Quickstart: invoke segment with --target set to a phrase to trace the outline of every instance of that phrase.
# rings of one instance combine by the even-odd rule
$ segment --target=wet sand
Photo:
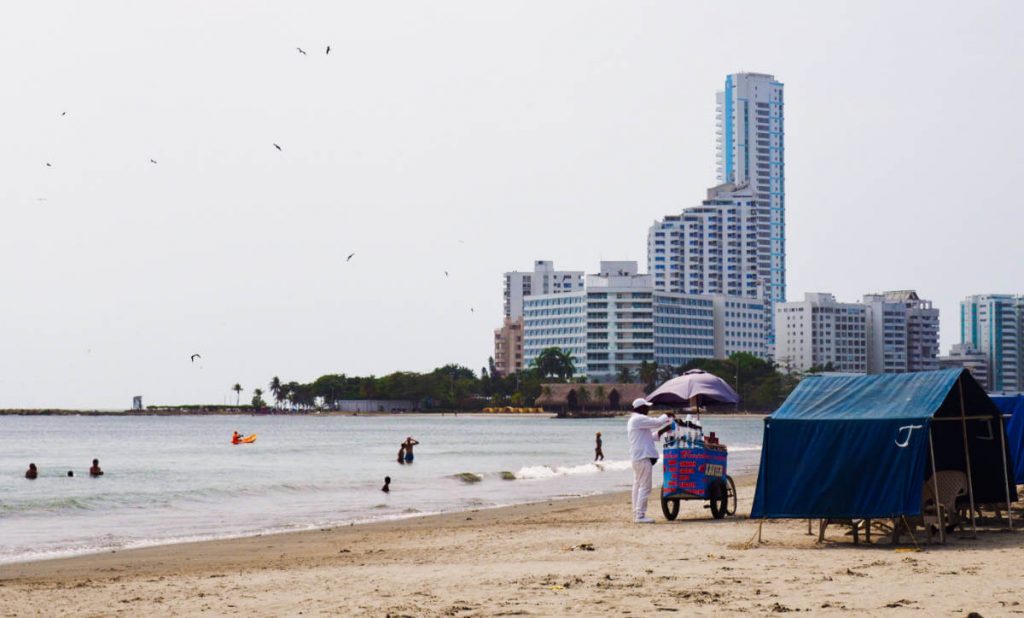
[[[758,523],[739,516],[715,522],[701,502],[684,503],[678,521],[666,522],[653,502],[656,525],[631,524],[628,494],[606,495],[307,532],[157,547],[56,560],[0,566],[0,615],[209,615],[532,616],[591,615],[762,615],[798,611],[816,615],[876,615],[965,616],[973,610],[984,616],[1024,615],[1024,533],[984,529],[975,540],[958,533],[946,546],[890,546],[887,541],[855,547],[841,527],[831,527],[824,545],[808,534],[806,520],[765,522],[762,543],[757,543]],[[749,512],[753,479],[740,482],[740,514]]]

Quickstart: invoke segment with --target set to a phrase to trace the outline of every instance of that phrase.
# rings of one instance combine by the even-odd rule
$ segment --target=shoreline
[[[981,530],[977,539],[955,534],[947,545],[893,547],[884,542],[854,546],[840,527],[831,527],[825,544],[818,544],[803,520],[768,520],[763,527],[764,543],[757,543],[758,522],[742,516],[713,520],[701,502],[683,502],[678,520],[666,522],[652,500],[653,526],[630,523],[628,493],[615,493],[266,536],[170,545],[9,565],[0,568],[0,615],[225,614],[268,616],[308,614],[395,616],[462,616],[646,615],[680,611],[690,615],[743,615],[798,611],[821,615],[894,615],[923,610],[922,615],[1004,615],[1024,613],[1014,566],[1024,554],[1024,532]],[[753,476],[739,482],[739,513],[748,513],[753,493]]]
[[[419,417],[458,416],[496,418],[519,417],[548,417],[563,420],[583,420],[597,418],[620,418],[628,415],[628,411],[606,416],[567,416],[559,417],[556,412],[510,413],[489,413],[477,411],[445,411],[427,412],[421,411],[399,412],[302,411],[288,411],[258,412],[244,409],[208,410],[194,410],[181,408],[170,410],[85,410],[61,409],[0,409],[0,416],[85,416],[96,417],[105,416],[128,417],[169,416],[256,416],[279,417],[308,416],[353,416],[376,417]],[[771,413],[750,411],[730,412],[715,411],[701,414],[702,417],[764,417]]]

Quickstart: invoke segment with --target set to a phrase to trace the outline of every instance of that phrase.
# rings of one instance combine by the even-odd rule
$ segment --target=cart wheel
[[[725,477],[727,489],[726,514],[730,516],[734,516],[737,508],[737,490],[733,479],[730,475]]]
[[[709,485],[707,491],[707,495],[710,502],[710,508],[714,519],[721,519],[726,515],[727,509],[727,491],[724,481],[718,480]]]
[[[661,507],[665,518],[669,521],[674,521],[679,513],[680,505],[680,499],[668,499],[662,496],[661,501]]]

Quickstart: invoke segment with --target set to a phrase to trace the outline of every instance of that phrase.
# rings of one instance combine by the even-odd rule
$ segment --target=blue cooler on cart
[[[717,444],[717,440],[705,441],[700,424],[680,423],[674,421],[672,430],[666,436],[663,452],[663,484],[661,492],[661,504],[663,513],[668,520],[675,520],[678,514],[680,500],[707,500],[714,519],[720,519],[727,515],[734,515],[736,510],[736,491],[733,479],[727,475],[727,462],[728,452],[725,445]],[[687,433],[683,436],[679,436],[680,426]]]

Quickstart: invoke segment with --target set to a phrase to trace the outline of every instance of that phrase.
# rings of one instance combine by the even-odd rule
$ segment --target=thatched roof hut
[[[543,384],[540,395],[535,401],[535,405],[543,407],[547,410],[560,412],[571,411],[621,410],[629,408],[633,400],[645,396],[644,384],[587,384],[572,383],[568,384]],[[582,390],[586,390],[586,395],[580,395]]]

